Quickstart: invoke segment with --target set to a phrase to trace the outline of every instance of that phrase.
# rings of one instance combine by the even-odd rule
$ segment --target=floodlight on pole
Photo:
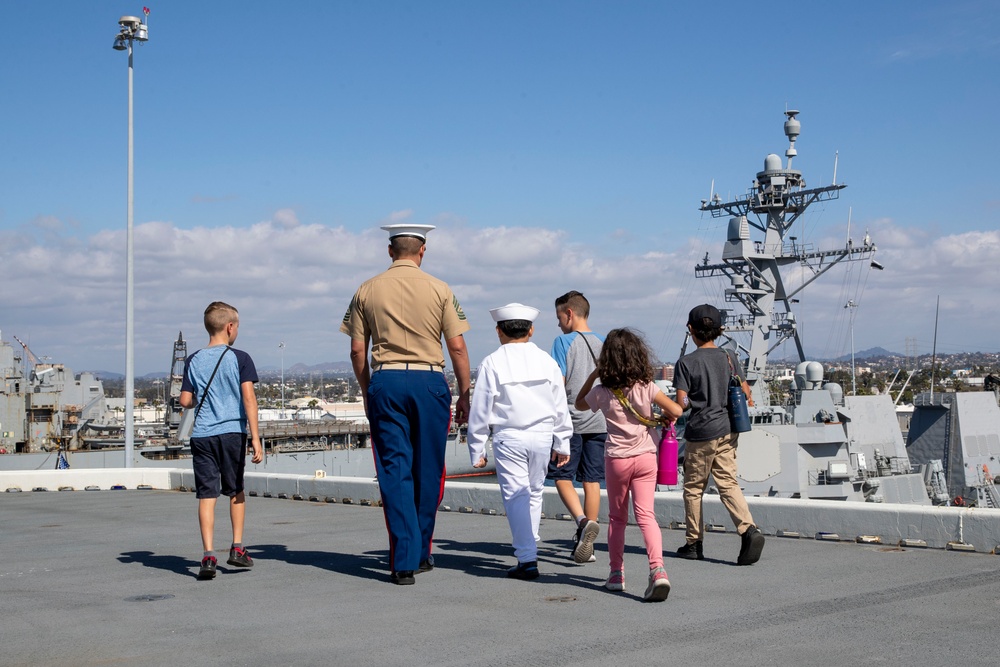
[[[118,21],[120,28],[113,45],[115,50],[128,52],[128,147],[127,170],[127,241],[126,264],[126,359],[125,382],[125,468],[133,468],[134,442],[134,290],[133,267],[133,92],[133,41],[144,42],[148,40],[148,28],[139,17],[131,16],[122,16]],[[143,8],[144,15],[148,17],[149,9]]]
[[[858,304],[850,299],[844,307],[845,309],[849,309],[850,315],[851,354],[851,366],[852,396],[856,396],[856,380],[855,357],[854,330],[854,326],[855,310]]]
[[[278,347],[280,351],[281,359],[281,374],[280,378],[281,386],[281,408],[279,418],[283,420],[285,417],[285,393],[284,376],[283,353],[285,348],[285,344],[283,341],[279,343]]]

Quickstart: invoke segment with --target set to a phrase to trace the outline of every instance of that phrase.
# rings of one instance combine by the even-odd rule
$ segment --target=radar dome
[[[806,369],[809,363],[805,362],[801,362],[796,367],[794,373],[795,385],[799,390],[806,389]]]
[[[844,390],[840,384],[833,382],[828,382],[823,387],[829,391],[832,400],[835,405],[844,405]]]
[[[806,372],[806,381],[815,384],[812,385],[818,387],[823,380],[824,370],[823,366],[818,362],[813,361],[807,363]]]
[[[764,171],[769,172],[780,171],[782,168],[782,162],[780,157],[775,154],[770,154],[766,156],[764,163]]]

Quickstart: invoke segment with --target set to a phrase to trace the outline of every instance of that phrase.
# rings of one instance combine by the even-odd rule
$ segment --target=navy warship
[[[836,167],[832,184],[808,189],[801,171],[792,168],[801,127],[797,110],[785,111],[784,132],[789,142],[785,165],[777,154],[768,154],[748,193],[726,202],[717,193],[702,201],[700,209],[714,217],[730,217],[720,261],[712,262],[708,256],[694,269],[697,278],[726,278],[723,313],[726,340],[716,342],[737,352],[757,405],[750,409],[753,429],[739,438],[738,473],[746,495],[913,504],[977,504],[982,507],[1000,507],[1000,500],[988,467],[1000,458],[1000,412],[995,391],[918,395],[905,443],[890,395],[848,395],[840,384],[824,380],[823,364],[807,360],[793,308],[802,290],[840,262],[868,262],[871,269],[884,269],[874,258],[877,247],[867,232],[859,244],[849,238],[841,248],[819,249],[802,242],[789,232],[812,203],[837,199],[846,185],[836,182]],[[792,340],[799,360],[787,401],[776,400],[767,368],[768,355],[784,342]],[[788,275],[792,270],[806,277],[793,287]],[[763,237],[751,238],[751,229]]]

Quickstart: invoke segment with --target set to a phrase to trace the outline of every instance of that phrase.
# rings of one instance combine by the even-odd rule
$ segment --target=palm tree
[[[308,406],[311,412],[311,418],[315,420],[315,412],[320,402],[314,398],[309,401]]]

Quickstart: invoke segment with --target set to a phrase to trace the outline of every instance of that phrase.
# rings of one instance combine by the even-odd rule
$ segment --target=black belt
[[[401,370],[420,371],[443,372],[442,367],[427,363],[405,362],[382,363],[375,365],[374,372],[385,370]]]

